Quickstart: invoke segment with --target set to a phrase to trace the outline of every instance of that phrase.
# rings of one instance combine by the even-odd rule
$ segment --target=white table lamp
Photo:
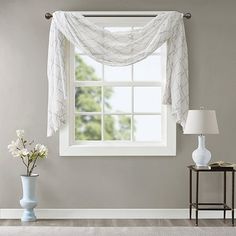
[[[189,110],[184,130],[184,134],[198,134],[198,147],[197,149],[193,151],[192,156],[193,160],[198,167],[201,166],[207,166],[211,158],[211,154],[209,150],[206,149],[205,144],[205,138],[204,134],[218,134],[219,132],[216,116],[216,114],[214,110]]]

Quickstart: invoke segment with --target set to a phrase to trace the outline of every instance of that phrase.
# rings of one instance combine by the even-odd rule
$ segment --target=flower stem
[[[32,174],[33,170],[35,167],[36,162],[38,158],[37,156],[34,161],[33,162],[33,163],[29,172],[29,176]]]
[[[25,162],[23,157],[21,155],[21,159],[23,163],[26,167],[27,169],[27,164]]]

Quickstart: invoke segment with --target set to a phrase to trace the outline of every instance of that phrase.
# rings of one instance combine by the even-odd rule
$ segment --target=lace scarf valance
[[[183,18],[183,14],[178,12],[161,12],[154,18],[141,28],[130,31],[122,32],[111,32],[93,23],[78,12],[66,12],[58,11],[53,14],[50,31],[48,58],[48,81],[49,85],[48,108],[48,126],[47,135],[50,136],[59,129],[66,120],[66,89],[65,87],[67,79],[67,69],[65,60],[67,39],[71,43],[78,47],[88,55],[97,61],[112,66],[124,66],[135,63],[144,59],[160,47],[163,43],[167,42],[167,70],[166,72],[167,80],[163,96],[163,104],[170,104],[172,113],[174,115],[177,122],[184,126],[187,114],[189,102],[188,87],[188,59]]]

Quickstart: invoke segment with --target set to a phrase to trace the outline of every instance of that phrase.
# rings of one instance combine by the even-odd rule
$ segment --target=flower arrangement
[[[48,154],[48,150],[46,146],[40,144],[36,144],[34,148],[28,149],[26,148],[31,146],[34,142],[35,141],[27,141],[24,137],[24,130],[16,130],[17,139],[16,141],[12,141],[11,144],[8,145],[8,149],[10,153],[11,153],[13,157],[20,157],[27,170],[26,176],[31,176],[33,171],[36,166],[36,163],[38,159],[42,159],[46,158]]]

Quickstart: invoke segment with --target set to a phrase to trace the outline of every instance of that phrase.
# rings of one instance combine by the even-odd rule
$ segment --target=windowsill
[[[60,156],[174,156],[176,155],[176,151],[174,147],[160,146],[149,146],[145,147],[137,146],[106,146],[107,147],[101,146],[79,145],[73,145],[63,149],[61,147],[60,152]]]

